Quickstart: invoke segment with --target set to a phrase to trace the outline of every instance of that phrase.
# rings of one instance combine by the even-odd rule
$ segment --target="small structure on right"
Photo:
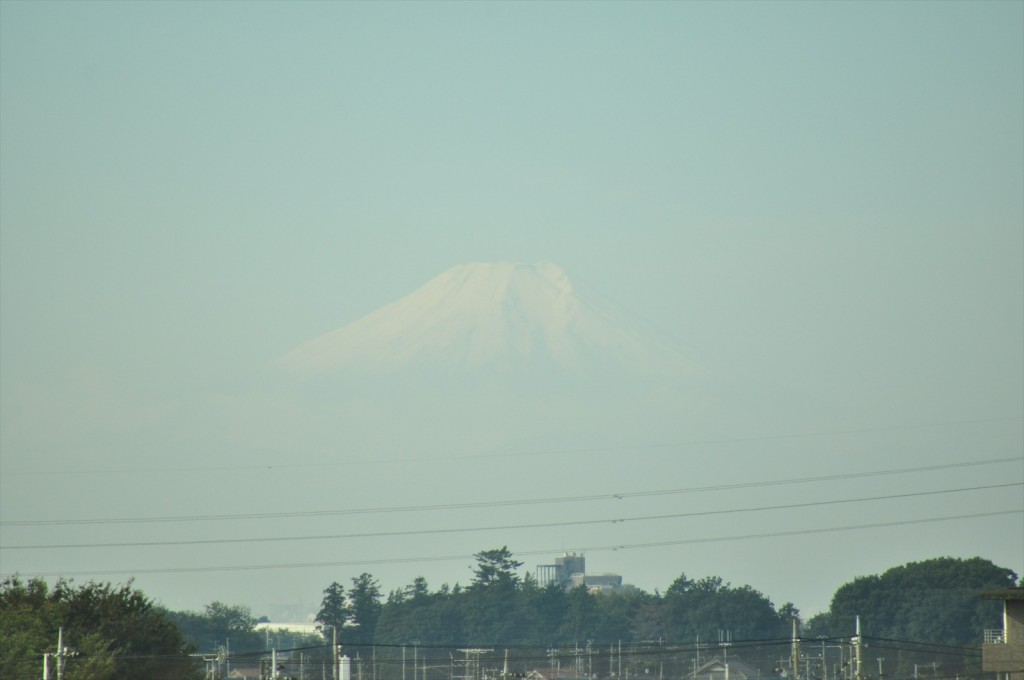
[[[686,676],[688,680],[759,680],[762,676],[758,669],[738,659],[728,660],[728,656],[724,661],[715,655],[711,660],[696,668]]]
[[[1024,587],[1012,588],[985,592],[980,595],[985,599],[1003,601],[1003,629],[986,630],[982,648],[982,672],[995,672],[1000,680],[1024,680]]]

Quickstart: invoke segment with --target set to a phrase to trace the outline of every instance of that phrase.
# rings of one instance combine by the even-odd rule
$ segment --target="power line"
[[[205,539],[61,544],[15,545],[0,546],[0,550],[111,548],[225,544],[369,538],[508,530],[513,530],[621,523],[712,516],[716,515],[757,512],[908,498],[1024,486],[1024,482],[1008,483],[951,489],[886,495],[848,499],[839,499],[778,505],[641,516],[631,517],[474,527],[411,530],[320,535]]]
[[[163,573],[188,573],[230,571],[243,571],[324,567],[342,567],[449,561],[473,559],[474,555],[462,555],[373,559],[360,560],[223,566],[173,567],[141,569],[94,570],[26,573],[22,576],[37,577],[64,577],[74,575],[89,576],[156,574]],[[655,548],[682,545],[736,541],[802,535],[808,535],[912,525],[1015,514],[1024,514],[1024,508],[1018,508],[979,513],[835,527],[772,532],[729,536],[721,536],[619,545],[583,547],[577,549],[583,552],[600,552]],[[561,552],[560,549],[548,548],[543,550],[519,551],[516,556],[534,556]]]
[[[553,657],[559,659],[576,659],[585,648],[566,647],[552,650],[553,642],[540,644],[532,643],[465,642],[443,644],[417,643],[419,651],[445,652],[466,646],[508,649],[516,653],[512,660],[518,663],[540,662],[547,663]],[[596,644],[588,655],[596,659],[607,659],[611,657],[634,658],[670,657],[682,653],[687,654],[719,647],[713,643],[707,644],[671,643],[655,645],[633,641],[622,645],[621,652],[612,652],[603,644]],[[897,641],[903,646],[881,647],[875,649],[891,649],[918,652],[928,651],[966,659],[976,659],[982,655],[977,647],[967,647],[920,641]],[[326,642],[321,644],[308,644],[297,646],[234,652],[222,658],[235,663],[245,663],[266,657],[274,650],[280,655],[293,655],[298,652],[311,652],[329,650],[330,644]],[[729,648],[755,650],[790,646],[793,638],[756,638],[752,639],[730,640]],[[187,659],[191,656],[180,653],[156,654],[111,654],[108,658],[119,662],[172,661]],[[354,643],[338,639],[347,649],[396,651],[408,647],[408,643]],[[371,664],[381,667],[397,667],[403,663],[399,657],[380,655],[372,661],[353,659],[353,663]],[[798,638],[801,643],[848,643],[849,637],[833,636],[818,638]],[[41,658],[41,654],[27,654],[10,659],[17,662],[35,661]],[[490,663],[502,660],[501,652],[494,652],[486,658]],[[864,636],[864,640],[875,641],[886,639]],[[320,637],[311,632],[308,637]],[[936,652],[937,648],[948,651]],[[295,664],[292,656],[290,663]]]
[[[314,463],[279,463],[242,465],[93,469],[60,469],[3,471],[2,477],[42,475],[77,475],[96,474],[100,475],[181,472],[202,472],[256,470],[275,470],[365,465],[383,465],[401,463],[432,463],[441,461],[561,456],[622,451],[648,451],[687,447],[795,439],[915,430],[942,427],[1021,421],[1024,417],[1008,417],[979,419],[834,430],[826,430],[731,438],[727,437],[662,443],[632,444],[612,446],[545,449],[499,453],[483,452],[429,456],[410,456],[381,459],[345,459]]]
[[[578,502],[696,493],[841,480],[991,465],[1024,461],[1024,457],[1006,458],[864,472],[702,486],[671,489],[598,494],[531,499],[493,500],[462,503],[307,511],[165,516],[149,517],[97,518],[76,518],[45,520],[14,520],[0,521],[0,526],[51,526],[207,521],[267,519],[326,516],[470,509]]]

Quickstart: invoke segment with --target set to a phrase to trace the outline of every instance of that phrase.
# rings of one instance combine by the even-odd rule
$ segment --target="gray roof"
[[[1000,600],[1024,600],[1024,587],[1017,587],[1013,588],[988,591],[981,593],[981,597],[985,599]]]

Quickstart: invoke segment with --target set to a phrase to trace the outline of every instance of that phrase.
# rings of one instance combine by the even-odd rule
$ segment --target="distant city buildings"
[[[584,585],[590,592],[611,593],[618,593],[632,591],[636,589],[633,585],[623,583],[622,576],[618,574],[607,573],[597,574],[587,574],[585,558],[582,554],[568,553],[554,559],[554,564],[537,565],[535,569],[535,578],[538,584],[542,588],[554,583],[566,590],[571,590]]]

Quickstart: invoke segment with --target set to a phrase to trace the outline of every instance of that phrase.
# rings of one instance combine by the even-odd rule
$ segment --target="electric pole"
[[[860,616],[856,614],[855,623],[855,636],[853,640],[855,647],[855,673],[856,680],[863,680],[862,665],[862,646],[860,622]]]
[[[799,680],[799,655],[798,632],[798,620],[795,616],[792,620],[792,634],[791,667],[793,675],[793,680]]]
[[[58,641],[57,650],[55,654],[56,670],[56,676],[57,680],[63,680],[63,673],[66,658],[70,656],[76,656],[77,652],[68,648],[63,645],[63,627],[59,627],[58,634]],[[47,662],[47,657],[44,655],[44,673],[48,673]]]
[[[333,663],[332,680],[338,680],[338,671],[339,651],[337,643],[337,634],[336,636],[337,629],[336,625],[332,625],[332,657]]]

